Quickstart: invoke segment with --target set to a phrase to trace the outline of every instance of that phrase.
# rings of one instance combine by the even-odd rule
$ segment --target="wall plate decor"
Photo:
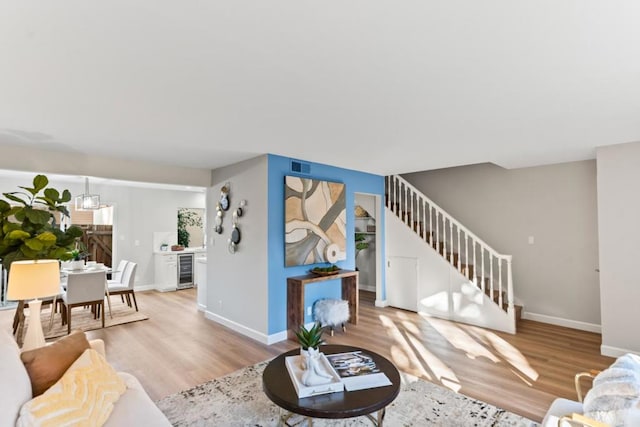
[[[223,214],[223,212],[219,203],[216,207],[216,211],[214,231],[219,234],[223,233],[222,232]]]
[[[290,176],[285,176],[285,266],[303,265],[326,262],[333,262],[346,259],[346,191],[344,183],[334,182]]]
[[[243,214],[243,207],[247,204],[246,200],[240,200],[239,207],[234,210],[232,214],[232,223],[233,227],[230,236],[228,240],[228,249],[229,253],[233,254],[237,251],[241,238],[241,234],[240,230],[238,226],[238,220]]]
[[[220,198],[219,203],[220,206],[223,211],[227,211],[228,210],[230,205],[229,196],[229,192],[230,187],[229,183],[226,183],[225,185],[221,187],[221,194]]]

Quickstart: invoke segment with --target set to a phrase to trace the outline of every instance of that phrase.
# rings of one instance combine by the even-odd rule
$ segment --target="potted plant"
[[[325,384],[331,381],[331,376],[322,369],[320,362],[320,355],[319,346],[325,343],[322,337],[324,330],[319,322],[315,322],[313,326],[308,330],[303,324],[295,333],[301,346],[302,364],[303,373],[300,381],[307,386]]]
[[[68,217],[69,213],[66,205],[71,199],[71,193],[67,189],[61,193],[57,190],[48,186],[48,178],[43,175],[38,175],[33,178],[32,187],[20,186],[21,191],[1,193],[6,200],[0,199],[0,258],[5,269],[10,273],[11,262],[22,260],[51,259],[70,260],[68,251],[73,249],[76,239],[84,234],[78,226],[71,226],[63,231],[57,223],[54,213]],[[24,323],[24,301],[19,301],[14,320],[14,328],[17,328],[17,339],[20,344],[22,340],[22,331],[21,327]]]
[[[84,268],[85,258],[89,255],[86,251],[85,246],[82,242],[76,240],[75,248],[67,253],[70,259],[70,263],[69,267],[73,270],[80,270]]]
[[[297,332],[296,330],[295,333],[301,346],[302,352],[307,351],[310,349],[317,351],[320,345],[324,344],[324,340],[322,339],[322,335],[324,331],[322,327],[319,322],[315,322],[313,326],[309,330],[302,324]]]
[[[67,260],[71,259],[70,250],[74,249],[76,239],[82,235],[82,230],[76,226],[72,226],[65,230],[60,229],[56,221],[54,213],[58,213],[64,216],[70,216],[66,205],[71,199],[71,194],[67,189],[61,193],[53,188],[46,188],[48,184],[48,178],[43,175],[37,175],[33,180],[33,187],[18,187],[25,191],[20,191],[3,193],[5,200],[0,199],[0,257],[4,267],[9,271],[12,261],[39,259],[56,259]]]

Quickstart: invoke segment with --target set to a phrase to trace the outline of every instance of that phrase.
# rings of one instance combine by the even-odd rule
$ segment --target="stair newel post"
[[[508,313],[510,314],[514,313],[514,294],[513,290],[512,271],[512,256],[508,254],[505,258],[507,265],[507,293],[508,309]]]

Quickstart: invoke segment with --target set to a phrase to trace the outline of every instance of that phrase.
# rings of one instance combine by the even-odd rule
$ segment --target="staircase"
[[[480,294],[481,303],[476,305],[482,310],[495,311],[497,307],[503,314],[496,313],[499,325],[492,324],[488,327],[515,333],[516,322],[521,316],[522,307],[514,305],[512,274],[512,256],[500,254],[479,238],[413,186],[401,177],[395,175],[385,177],[385,206],[424,243],[426,249],[430,248],[439,254],[461,278],[467,288],[476,289],[476,294]],[[474,323],[465,319],[466,323]],[[486,322],[479,325],[487,326]]]

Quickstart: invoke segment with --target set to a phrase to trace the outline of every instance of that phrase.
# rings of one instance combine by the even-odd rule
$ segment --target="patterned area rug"
[[[278,426],[279,408],[268,399],[262,391],[262,372],[268,362],[263,362],[256,365],[242,369],[226,376],[164,398],[156,403],[174,426]],[[538,425],[529,420],[491,405],[453,392],[443,387],[403,374],[403,382],[399,396],[387,408],[384,424],[391,427],[402,426],[433,426],[463,427],[513,426],[532,427]],[[371,421],[364,417],[342,420],[331,420],[313,419],[313,426],[372,426]]]
[[[105,327],[107,327],[149,319],[147,315],[137,311],[121,301],[119,297],[113,296],[111,299],[112,308],[111,313],[113,317],[109,315],[108,305],[105,302]],[[54,313],[53,322],[50,324],[51,314],[50,305],[42,308],[41,315],[41,321],[45,339],[55,338],[67,335],[67,325],[62,325],[60,312]],[[85,309],[81,307],[73,307],[72,312],[71,330],[80,329],[84,331],[99,329],[103,326],[100,318],[95,319],[90,309]],[[29,321],[29,311],[27,307],[25,310],[25,332]]]

